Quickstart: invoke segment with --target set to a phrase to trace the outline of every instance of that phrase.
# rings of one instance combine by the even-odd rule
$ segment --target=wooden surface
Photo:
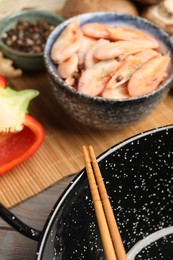
[[[173,95],[170,93],[151,115],[145,119],[137,123],[117,131],[103,131],[91,129],[81,125],[72,119],[59,107],[50,90],[50,85],[45,72],[32,75],[29,74],[25,75],[21,78],[14,80],[10,82],[13,87],[17,89],[30,88],[34,88],[40,90],[40,95],[33,100],[30,106],[30,112],[35,117],[43,124],[46,134],[44,148],[50,149],[50,154],[52,149],[54,153],[54,160],[56,160],[58,171],[62,177],[66,176],[72,173],[77,172],[84,167],[83,158],[81,150],[81,146],[84,144],[88,145],[92,144],[93,145],[97,155],[103,152],[111,146],[127,138],[147,130],[157,127],[173,123]],[[41,151],[43,150],[41,146]]]
[[[32,74],[28,73],[17,79],[10,80],[9,85],[16,89],[26,89],[33,88],[39,90],[40,95],[31,102],[29,109],[31,115],[32,115],[41,122],[45,129],[45,141],[34,156],[8,173],[0,177],[0,201],[9,208],[37,194],[63,178],[79,171],[84,167],[83,158],[81,150],[82,145],[93,145],[96,155],[98,155],[102,153],[110,147],[125,139],[144,131],[157,127],[173,123],[173,118],[172,114],[173,108],[173,95],[170,93],[150,116],[143,120],[132,125],[116,131],[102,131],[91,129],[81,125],[68,116],[58,105],[50,89],[50,84],[47,78],[46,72]]]
[[[172,114],[173,108],[173,97],[171,93],[167,96],[152,114],[145,119],[135,124],[116,131],[102,131],[91,129],[81,125],[68,116],[58,105],[50,89],[50,84],[47,78],[46,72],[29,74],[25,73],[21,78],[10,80],[9,85],[16,89],[24,89],[33,88],[39,90],[40,95],[31,102],[29,109],[31,115],[32,115],[41,122],[45,129],[45,141],[34,156],[8,173],[0,177],[0,200],[9,208],[37,194],[63,178],[79,171],[84,167],[83,158],[81,150],[82,145],[93,145],[96,155],[98,155],[102,153],[110,147],[123,140],[144,131],[157,127],[173,123],[173,118]]]
[[[171,92],[169,94],[152,114],[145,119],[133,125],[117,131],[101,131],[90,129],[80,125],[72,120],[69,116],[65,114],[57,104],[49,88],[46,72],[33,74],[26,74],[22,77],[9,82],[10,85],[17,89],[34,88],[40,90],[40,95],[31,104],[30,108],[31,114],[41,122],[45,129],[45,142],[36,155],[16,169],[11,173],[13,177],[18,174],[27,174],[27,170],[36,173],[40,170],[38,161],[45,152],[48,157],[47,160],[41,160],[41,169],[45,171],[40,173],[38,177],[42,178],[51,174],[56,176],[52,184],[49,183],[38,192],[37,196],[30,195],[30,199],[26,198],[25,202],[19,204],[10,210],[18,215],[24,222],[33,227],[41,230],[50,211],[59,196],[70,181],[72,177],[66,177],[81,170],[84,166],[83,157],[81,147],[83,144],[88,145],[92,144],[97,155],[103,152],[110,147],[123,140],[139,133],[156,127],[173,124],[173,96]],[[0,260],[27,260],[34,259],[37,243],[23,236],[15,231],[0,219]],[[8,198],[8,191],[6,195]]]
[[[49,214],[51,210],[58,198],[70,182],[75,176],[73,176],[66,178],[57,183],[53,186],[36,196],[30,199],[11,209],[11,212],[21,219],[25,223],[30,226],[41,231]],[[34,241],[22,235],[16,231],[7,224],[0,218],[0,260],[34,260],[37,249],[37,241]]]

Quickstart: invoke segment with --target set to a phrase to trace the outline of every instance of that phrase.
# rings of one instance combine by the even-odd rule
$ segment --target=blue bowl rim
[[[54,70],[53,67],[53,62],[52,62],[49,54],[50,48],[53,44],[52,42],[52,38],[58,33],[56,32],[61,32],[66,26],[77,18],[81,17],[82,23],[82,24],[85,24],[85,20],[87,20],[97,16],[99,17],[105,15],[109,16],[113,16],[118,19],[123,18],[139,21],[153,29],[157,31],[158,34],[164,38],[166,38],[167,42],[172,53],[173,55],[173,41],[171,41],[171,37],[162,29],[152,23],[146,19],[138,16],[134,16],[129,14],[118,13],[107,11],[104,12],[99,12],[85,13],[78,15],[66,20],[57,26],[50,34],[48,38],[44,49],[44,53],[43,55],[45,66],[49,74],[53,77],[54,81],[58,83],[59,87],[63,88],[67,91],[79,97],[79,98],[83,98],[88,100],[97,102],[102,103],[107,103],[112,104],[126,102],[132,102],[135,100],[139,101],[141,100],[148,99],[148,98],[153,96],[159,92],[163,91],[168,88],[167,87],[173,80],[173,73],[161,84],[159,88],[147,94],[140,97],[134,97],[126,99],[111,99],[95,96],[90,96],[82,93],[77,90],[73,87],[70,86],[62,80]],[[52,66],[49,65],[52,64]],[[83,22],[84,19],[84,23]]]
[[[46,17],[46,16],[51,18],[57,19],[57,22],[61,23],[64,22],[65,19],[61,16],[55,13],[47,11],[48,10],[40,10],[33,9],[29,10],[20,10],[8,15],[9,16],[4,17],[0,22],[0,30],[7,24],[5,23],[9,23],[9,21],[21,16],[29,14],[34,14],[38,15],[38,19],[39,19],[39,15],[42,15]],[[12,55],[21,57],[26,58],[30,58],[43,57],[43,55],[44,51],[39,53],[27,53],[18,51],[11,48],[4,44],[0,36],[0,48],[5,51]],[[1,35],[1,30],[0,33]]]

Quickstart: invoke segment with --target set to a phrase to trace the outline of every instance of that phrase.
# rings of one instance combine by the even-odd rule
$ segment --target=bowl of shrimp
[[[50,82],[51,88],[57,101],[64,109],[69,114],[78,122],[90,127],[105,130],[114,130],[134,123],[148,116],[159,104],[167,94],[172,85],[173,79],[173,45],[169,37],[164,31],[143,18],[129,15],[109,12],[96,12],[83,14],[67,20],[57,26],[49,36],[44,51],[44,61]]]

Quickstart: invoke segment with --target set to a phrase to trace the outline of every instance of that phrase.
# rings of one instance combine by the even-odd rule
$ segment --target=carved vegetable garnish
[[[28,110],[29,102],[40,93],[36,90],[31,89],[25,90],[20,90],[16,91],[9,87],[5,87],[3,77],[1,77],[0,96],[0,175],[12,169],[35,153],[40,146],[44,140],[44,130],[42,125],[38,121],[28,114]]]

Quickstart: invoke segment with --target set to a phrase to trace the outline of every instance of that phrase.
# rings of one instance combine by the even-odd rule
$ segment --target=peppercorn
[[[10,29],[10,30],[5,32],[2,36],[2,41],[9,47],[14,49],[18,51],[29,53],[39,53],[43,52],[47,39],[52,30],[56,27],[55,26],[50,24],[43,20],[37,20],[27,21],[21,20],[20,22],[19,20],[15,27]]]

